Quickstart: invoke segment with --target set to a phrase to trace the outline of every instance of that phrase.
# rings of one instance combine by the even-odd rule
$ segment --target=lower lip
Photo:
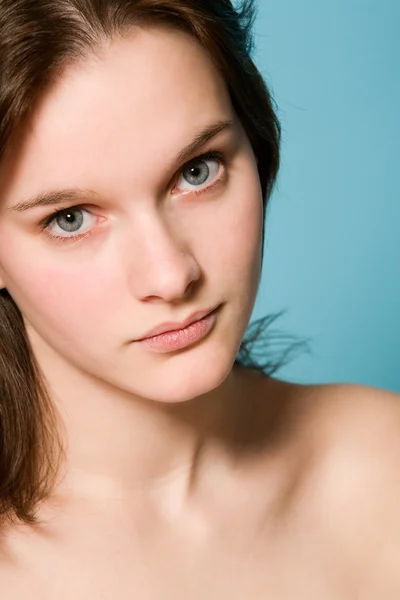
[[[215,311],[213,313],[181,330],[166,333],[142,340],[139,343],[145,346],[152,351],[160,353],[169,352],[182,349],[192,345],[205,337],[212,329],[216,321],[216,316]]]

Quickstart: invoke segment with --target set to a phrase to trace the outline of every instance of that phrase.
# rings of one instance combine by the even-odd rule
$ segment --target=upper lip
[[[167,332],[171,332],[176,331],[183,329],[207,316],[216,309],[214,307],[213,309],[209,309],[195,312],[182,322],[165,322],[157,326],[149,331],[142,337],[138,341],[139,341],[162,334]]]

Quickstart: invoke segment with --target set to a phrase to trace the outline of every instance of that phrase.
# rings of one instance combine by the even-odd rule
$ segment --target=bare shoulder
[[[313,446],[313,457],[310,477],[305,487],[307,502],[319,526],[325,531],[330,543],[336,543],[347,558],[348,563],[359,569],[359,581],[364,582],[377,594],[364,597],[400,597],[400,394],[362,385],[346,384],[312,385],[308,386],[289,384],[288,391],[304,408],[304,429]]]
[[[367,492],[378,491],[375,486],[379,483],[381,487],[377,499],[383,499],[386,490],[400,494],[400,394],[367,386],[352,384],[303,385],[281,382],[287,394],[292,397],[291,403],[299,406],[298,411],[302,416],[302,424],[303,435],[309,440],[315,454],[316,469],[320,464],[323,471],[325,485],[331,483],[335,490],[349,486],[353,493],[358,493],[365,498]],[[368,497],[370,502],[375,498]]]
[[[394,458],[396,451],[400,451],[400,394],[382,389],[355,384],[339,384],[305,385],[273,379],[271,386],[281,401],[301,415],[307,434],[320,443],[322,448],[332,451],[342,448],[355,453],[368,456],[368,450],[380,451]]]
[[[315,443],[315,448],[321,458],[321,464],[326,474],[326,484],[331,476],[334,488],[349,486],[353,493],[360,493],[365,501],[367,493],[370,505],[376,500],[383,500],[386,492],[400,493],[400,395],[393,392],[355,384],[331,384],[311,386],[297,386],[297,393],[302,399],[307,420],[306,428],[309,436]],[[379,484],[379,494],[374,498],[367,492],[378,491]]]

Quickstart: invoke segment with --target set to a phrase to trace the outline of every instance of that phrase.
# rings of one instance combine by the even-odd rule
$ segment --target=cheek
[[[206,253],[211,273],[218,266],[218,275],[223,281],[235,282],[236,286],[248,286],[255,277],[258,281],[261,264],[263,217],[263,208],[262,195],[258,179],[251,174],[243,179],[240,186],[236,183],[232,185],[232,190],[227,195],[226,202],[214,211],[211,228],[209,222],[204,225],[206,232],[204,236],[207,240]]]
[[[7,289],[20,309],[29,324],[49,341],[56,340],[64,344],[70,340],[76,340],[77,335],[83,337],[88,336],[92,339],[99,327],[99,323],[104,322],[105,307],[112,309],[112,291],[114,287],[111,282],[105,282],[104,277],[98,277],[95,271],[87,268],[63,269],[59,267],[43,267],[44,262],[38,256],[33,265],[16,261],[8,265],[7,272],[12,273],[7,282]]]

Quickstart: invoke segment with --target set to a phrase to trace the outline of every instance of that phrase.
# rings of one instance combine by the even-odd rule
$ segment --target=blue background
[[[259,0],[255,30],[255,60],[271,89],[283,127],[282,166],[266,217],[266,243],[262,278],[252,320],[284,309],[288,312],[273,324],[274,329],[310,339],[311,353],[303,353],[278,373],[277,377],[303,383],[353,382],[400,392],[400,254],[399,250],[400,228],[400,1],[337,0],[333,2],[305,0]]]

